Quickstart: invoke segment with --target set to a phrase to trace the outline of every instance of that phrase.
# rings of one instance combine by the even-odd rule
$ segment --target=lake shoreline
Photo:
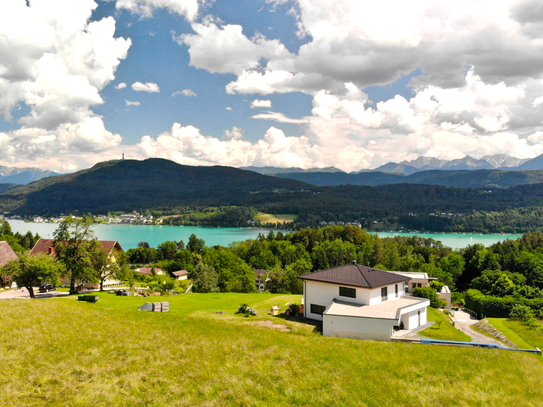
[[[240,227],[236,228],[230,227],[187,226],[157,225],[113,224],[94,224],[91,228],[98,239],[119,241],[124,250],[138,247],[139,242],[148,242],[151,247],[156,247],[163,242],[172,240],[176,241],[183,240],[186,244],[191,234],[195,234],[199,238],[204,240],[207,246],[213,246],[218,245],[227,246],[234,242],[257,238],[259,234],[267,235],[273,230],[275,234],[279,231],[286,234],[290,230],[279,230],[251,227]],[[523,235],[507,234],[447,233],[381,232],[367,232],[385,239],[396,236],[405,237],[418,236],[422,238],[431,238],[453,249],[460,249],[475,244],[482,244],[486,246],[508,239],[516,239]],[[26,222],[22,220],[8,220],[14,232],[25,234],[30,230],[32,234],[38,233],[42,238],[53,238],[53,234],[59,223],[46,223]]]

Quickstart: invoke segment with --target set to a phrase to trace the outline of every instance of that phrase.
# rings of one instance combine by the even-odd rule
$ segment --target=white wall
[[[400,319],[404,324],[404,329],[411,330],[423,325],[427,324],[427,307],[423,307],[425,308],[408,311],[403,314]],[[419,318],[418,313],[420,310],[420,326],[419,323]]]
[[[341,287],[345,287],[354,288],[356,291],[356,298],[339,296],[339,289],[340,285],[314,281],[304,280],[304,317],[317,320],[322,320],[322,315],[311,313],[311,304],[319,305],[327,307],[331,304],[334,299],[342,300],[348,302],[366,305],[370,303],[370,290],[364,288],[345,285],[341,285]]]
[[[387,286],[387,301],[402,297],[405,293],[404,292],[404,286],[403,282],[399,282],[401,283],[397,283],[398,287],[398,297],[396,297],[395,290],[395,284]],[[374,305],[382,302],[381,291],[381,287],[374,289],[372,289],[370,294],[371,298],[369,304],[370,305]]]
[[[337,337],[362,339],[383,340],[388,341],[391,339],[392,329],[399,321],[393,320],[370,318],[352,317],[329,315],[324,315],[323,326],[323,335]]]
[[[340,287],[347,287],[356,289],[356,298],[339,296],[339,289],[340,285],[314,281],[304,280],[304,296],[305,300],[304,309],[304,316],[311,319],[322,320],[321,315],[311,313],[311,304],[320,305],[327,307],[335,299],[358,304],[369,305],[377,304],[381,302],[381,287],[373,289],[343,285]],[[398,298],[395,294],[395,284],[388,286],[387,301],[402,297],[404,294],[403,287],[403,283],[398,283]]]

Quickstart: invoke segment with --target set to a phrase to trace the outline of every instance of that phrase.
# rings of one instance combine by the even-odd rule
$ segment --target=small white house
[[[431,302],[427,299],[405,296],[405,284],[409,281],[409,277],[364,266],[354,263],[299,276],[304,281],[304,314],[306,318],[323,321],[323,335],[351,338],[382,340],[390,340],[395,330],[411,330],[419,328],[427,324],[427,308]]]
[[[173,275],[175,280],[187,280],[188,278],[188,271],[184,270],[180,270],[172,272],[172,276]]]
[[[405,272],[395,271],[391,273],[393,273],[410,278],[406,285],[406,292],[411,293],[416,288],[425,287],[429,287],[430,280],[437,280],[437,277],[428,277],[428,273],[422,272]]]

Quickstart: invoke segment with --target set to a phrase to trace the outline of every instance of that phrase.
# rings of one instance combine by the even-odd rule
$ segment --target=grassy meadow
[[[170,313],[155,313],[135,310],[149,298],[121,297],[101,292],[101,298],[96,304],[77,302],[75,297],[45,300],[5,300],[0,303],[0,405],[5,406],[365,406],[539,406],[543,397],[543,390],[539,382],[543,367],[538,356],[504,351],[330,338],[321,336],[313,325],[265,315],[272,305],[279,305],[284,311],[287,302],[300,301],[300,296],[264,294],[191,294],[150,300],[170,301]],[[248,303],[256,309],[258,316],[249,318],[234,314],[240,303]],[[253,323],[263,320],[288,326],[288,333]]]
[[[532,349],[536,348],[543,349],[543,335],[532,329],[525,323],[519,320],[513,320],[506,318],[488,318],[489,323],[502,333],[519,348],[524,349]]]
[[[271,214],[260,213],[254,217],[254,221],[259,221],[264,224],[269,223],[273,223],[282,224],[294,221],[297,217],[296,215],[288,214],[279,214],[275,215]]]

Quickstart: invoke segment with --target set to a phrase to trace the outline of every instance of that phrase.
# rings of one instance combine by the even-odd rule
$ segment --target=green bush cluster
[[[445,306],[447,302],[439,298],[437,292],[431,287],[419,287],[414,289],[412,293],[414,297],[426,298],[430,300],[430,306],[434,308],[441,308]]]
[[[504,318],[508,318],[515,305],[525,305],[535,312],[543,311],[543,299],[539,298],[533,299],[529,299],[522,297],[514,297],[510,296],[504,297],[500,297],[489,295],[485,295],[479,291],[474,289],[468,289],[465,294],[465,302],[467,308],[477,312],[478,316]]]

